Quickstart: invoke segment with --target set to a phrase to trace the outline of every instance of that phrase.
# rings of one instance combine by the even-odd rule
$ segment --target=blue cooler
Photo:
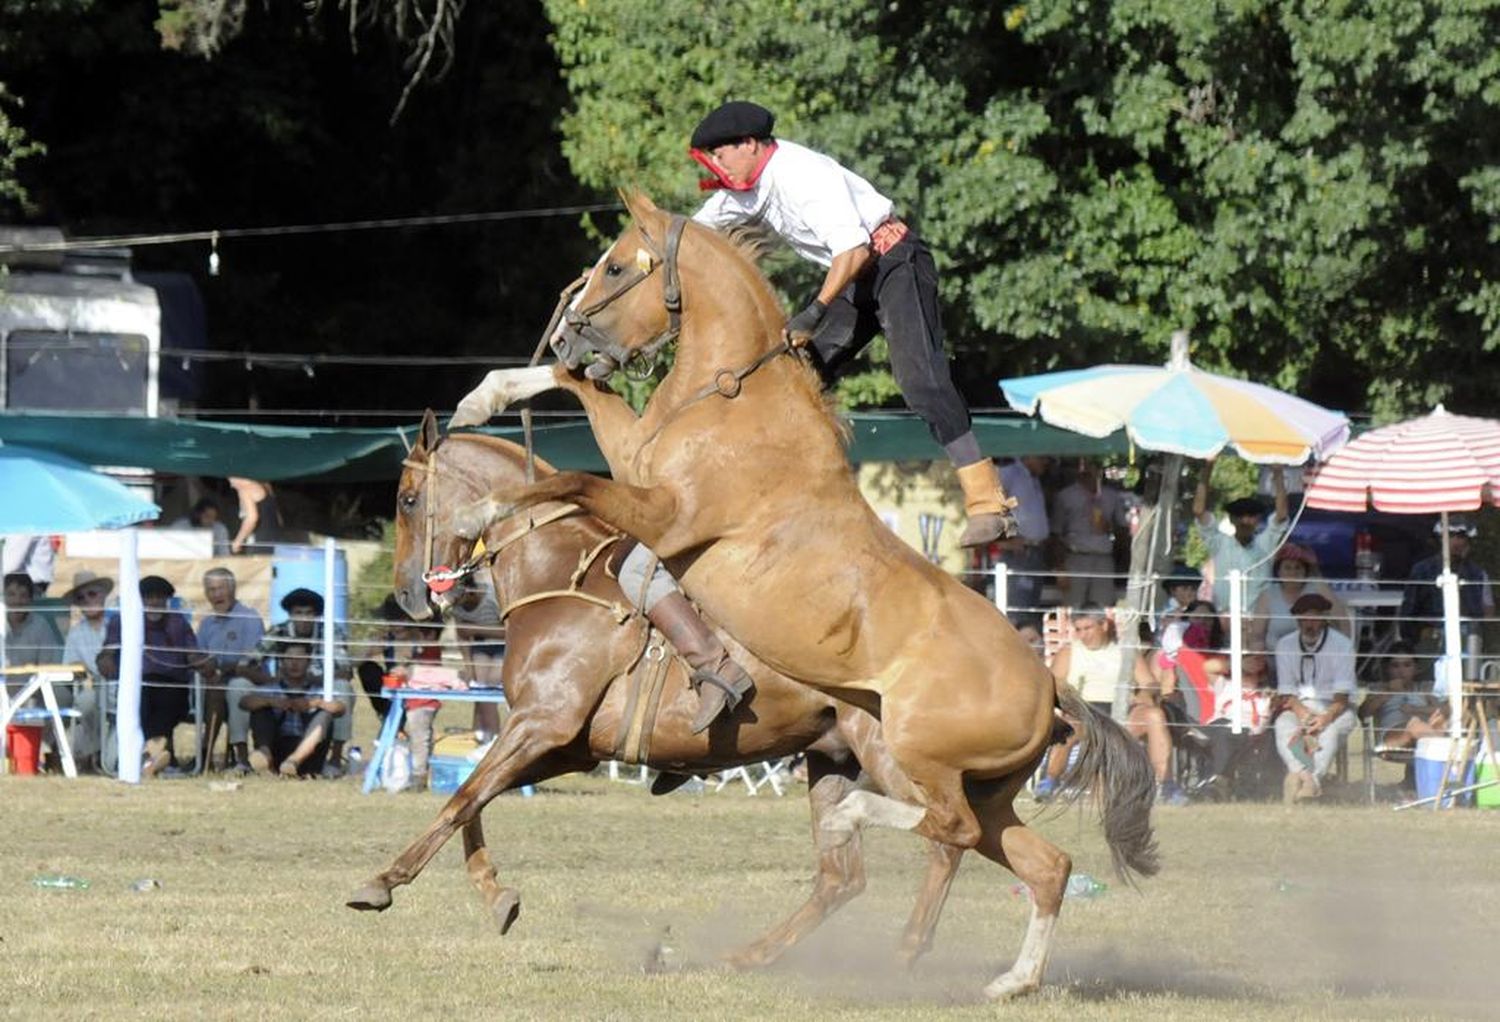
[[[429,758],[430,789],[435,793],[452,794],[474,771],[478,763],[465,757],[440,756],[434,755]]]
[[[1436,796],[1448,760],[1453,739],[1446,737],[1429,737],[1418,740],[1415,751],[1414,770],[1417,798],[1428,799]],[[1474,763],[1470,761],[1454,764],[1447,781],[1447,789],[1462,788],[1474,783]],[[1446,793],[1440,807],[1446,808],[1455,804],[1454,798]],[[1467,803],[1471,797],[1467,794],[1458,796],[1459,802]]]

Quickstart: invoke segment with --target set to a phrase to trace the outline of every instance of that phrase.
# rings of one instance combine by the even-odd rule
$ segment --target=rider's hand
[[[788,320],[783,332],[784,339],[794,348],[802,348],[808,343],[827,312],[827,305],[815,298],[808,306]]]

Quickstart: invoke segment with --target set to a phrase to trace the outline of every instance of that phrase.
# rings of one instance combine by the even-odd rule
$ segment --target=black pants
[[[366,660],[356,665],[355,672],[361,687],[383,723],[391,704],[391,700],[383,696],[383,687],[386,668],[377,662]]]
[[[170,738],[176,725],[190,717],[191,703],[188,683],[161,675],[143,674],[140,698],[140,722],[145,739]]]
[[[280,712],[269,708],[251,711],[250,728],[254,747],[269,749],[273,760],[273,769],[279,769],[280,763],[295,750],[302,740],[302,735],[280,735]],[[320,710],[304,715],[304,733],[315,726],[322,725],[323,737],[312,754],[299,765],[299,774],[315,774],[320,772],[326,761],[332,742],[332,717],[327,711]]]
[[[810,346],[825,383],[832,382],[879,331],[887,338],[894,377],[908,406],[926,422],[936,442],[946,445],[970,430],[970,418],[966,404],[952,383],[940,314],[937,271],[928,247],[912,232],[846,288],[832,303]]]

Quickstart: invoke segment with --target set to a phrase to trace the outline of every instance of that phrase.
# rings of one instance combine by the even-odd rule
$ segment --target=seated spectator
[[[1182,644],[1182,636],[1191,623],[1187,618],[1187,610],[1197,599],[1197,595],[1202,583],[1201,573],[1180,561],[1172,567],[1170,575],[1162,580],[1162,585],[1168,596],[1167,602],[1158,617],[1154,640],[1163,652],[1170,658]]]
[[[318,652],[306,643],[291,642],[284,645],[276,658],[277,672],[274,682],[241,697],[241,708],[249,713],[254,746],[249,758],[253,769],[260,774],[276,773],[284,777],[321,776],[333,742],[333,721],[347,714],[347,703],[341,699],[325,700],[317,688],[311,668]]]
[[[1036,653],[1039,658],[1045,659],[1045,640],[1040,628],[1036,625],[1028,622],[1017,626],[1017,633]]]
[[[1322,784],[1341,747],[1358,722],[1349,704],[1356,689],[1354,648],[1349,638],[1329,627],[1330,600],[1316,593],[1305,593],[1291,608],[1298,630],[1282,638],[1275,650],[1277,689],[1285,708],[1275,720],[1276,747],[1288,770],[1283,792],[1287,804],[1321,795]]]
[[[4,576],[4,595],[6,619],[6,631],[4,649],[6,666],[52,665],[61,662],[62,645],[53,626],[41,615],[32,610],[35,589],[31,578],[24,573],[16,572]]]
[[[288,643],[310,644],[316,651],[311,668],[314,687],[322,689],[323,667],[322,651],[324,600],[317,592],[300,587],[287,594],[280,603],[289,619],[268,628],[257,647],[238,665],[237,671],[250,685],[261,686],[274,684],[278,669],[276,660]],[[349,681],[351,666],[343,628],[336,626],[334,637],[334,696],[352,710],[353,702]],[[343,750],[351,735],[353,713],[334,717],[332,728],[334,738],[323,771],[329,776],[340,776],[345,772]],[[231,688],[231,703],[237,696],[242,699],[244,690]]]
[[[487,577],[470,576],[464,580],[463,591],[451,609],[457,640],[464,658],[464,675],[471,687],[500,689],[505,648],[504,639],[505,632],[493,586]],[[473,725],[477,741],[482,744],[498,733],[500,720],[498,703],[476,703],[473,708]]]
[[[145,576],[138,584],[143,606],[144,645],[141,666],[140,720],[144,735],[146,760],[142,772],[145,777],[155,776],[172,765],[171,737],[176,725],[189,718],[193,672],[206,659],[198,651],[197,640],[186,614],[169,608],[175,589],[168,580],[159,576]],[[96,661],[101,673],[111,681],[119,678],[121,622],[117,616],[108,623],[103,647]]]
[[[1318,572],[1317,556],[1311,549],[1288,542],[1277,551],[1274,558],[1274,578],[1254,603],[1248,627],[1249,648],[1260,650],[1274,650],[1282,638],[1296,630],[1297,626],[1291,612],[1292,605],[1306,592],[1316,593],[1328,600],[1332,608],[1329,626],[1347,636],[1353,635],[1349,612]]]
[[[231,554],[231,541],[227,527],[223,522],[219,505],[212,498],[204,497],[195,503],[187,515],[174,520],[168,527],[174,529],[207,529],[211,532],[213,557],[222,557]]]
[[[80,714],[70,729],[69,739],[80,768],[96,765],[101,752],[99,712],[114,713],[114,701],[105,697],[105,683],[97,664],[97,657],[103,647],[106,633],[106,600],[114,585],[113,580],[85,570],[74,573],[72,587],[62,596],[68,603],[79,608],[80,615],[70,628],[65,641],[62,659],[63,663],[82,665],[84,673],[70,688],[70,703]]]
[[[200,670],[204,686],[205,738],[203,748],[203,763],[210,765],[220,726],[227,723],[230,768],[242,773],[250,771],[248,756],[249,716],[240,706],[241,699],[254,685],[243,676],[242,664],[258,647],[265,631],[260,615],[237,600],[237,580],[230,569],[216,566],[203,575],[203,591],[210,608],[199,620],[198,635],[200,648],[208,657]]]
[[[1053,658],[1051,669],[1055,679],[1067,683],[1085,700],[1105,714],[1110,714],[1126,651],[1117,641],[1113,625],[1098,605],[1085,605],[1072,613],[1074,639]],[[1174,804],[1184,800],[1179,788],[1170,779],[1171,739],[1165,715],[1160,704],[1160,686],[1144,655],[1136,655],[1133,671],[1134,690],[1125,728],[1135,737],[1144,740],[1158,784],[1158,797]],[[1044,779],[1037,785],[1036,796],[1043,801],[1053,795],[1064,772],[1082,722],[1070,720],[1075,733],[1049,751]]]
[[[1424,691],[1417,681],[1416,663],[1412,647],[1403,641],[1392,644],[1385,662],[1385,683],[1383,688],[1368,695],[1358,710],[1360,719],[1374,719],[1378,751],[1412,748],[1421,737],[1443,737],[1448,732],[1448,707],[1428,689]]]
[[[1232,681],[1228,674],[1221,674],[1215,683],[1213,708],[1206,714],[1208,726],[1202,729],[1209,746],[1207,774],[1195,791],[1226,799],[1233,793],[1235,772],[1243,757],[1254,748],[1270,726],[1276,699],[1268,658],[1262,653],[1246,653],[1242,662],[1240,719],[1243,729],[1238,735],[1232,732],[1235,709],[1235,700]]]

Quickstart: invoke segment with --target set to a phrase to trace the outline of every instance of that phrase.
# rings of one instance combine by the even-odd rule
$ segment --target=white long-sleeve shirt
[[[754,187],[745,191],[717,190],[693,216],[693,220],[718,229],[746,223],[765,223],[803,257],[827,268],[835,256],[870,242],[872,231],[892,215],[893,204],[867,181],[830,158],[798,144],[778,139],[777,148],[765,165]]]

